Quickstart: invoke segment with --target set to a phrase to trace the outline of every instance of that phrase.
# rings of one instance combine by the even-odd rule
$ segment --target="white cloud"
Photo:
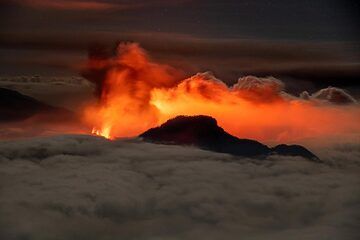
[[[326,163],[319,164],[295,157],[273,157],[265,161],[245,159],[188,147],[157,145],[131,140],[108,141],[104,139],[86,136],[60,136],[54,137],[2,142],[0,146],[0,239],[272,239],[357,239],[360,213],[360,157],[358,145],[345,145],[317,152]]]

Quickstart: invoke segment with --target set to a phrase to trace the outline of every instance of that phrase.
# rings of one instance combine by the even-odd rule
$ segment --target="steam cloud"
[[[317,152],[326,163],[320,165],[301,158],[276,156],[263,161],[240,158],[187,147],[158,145],[139,142],[135,140],[108,141],[104,139],[86,136],[60,136],[48,138],[2,142],[0,146],[0,239],[20,239],[69,239],[238,239],[345,239],[359,239],[360,163],[359,145],[349,144]]]

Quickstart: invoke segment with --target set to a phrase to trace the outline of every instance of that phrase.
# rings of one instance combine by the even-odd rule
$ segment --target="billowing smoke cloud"
[[[209,73],[196,75],[181,82],[175,87],[168,89],[153,89],[152,94],[152,104],[159,109],[161,122],[179,115],[209,115],[217,119],[219,123],[225,130],[238,137],[256,139],[264,141],[285,142],[297,141],[305,139],[326,139],[334,135],[340,135],[345,138],[358,134],[360,130],[356,123],[360,113],[357,105],[341,107],[331,104],[323,104],[316,102],[303,100],[288,94],[282,90],[283,86],[279,80],[270,77],[266,78],[247,77],[239,79],[238,83],[231,87],[226,86],[223,82],[217,79]]]
[[[245,98],[247,97],[251,100],[256,101],[254,100],[265,102],[270,102],[279,98],[284,88],[284,84],[279,80],[273,77],[261,78],[253,76],[247,76],[239,79],[237,83],[233,87],[233,89],[251,93],[252,94],[246,94]]]
[[[114,239],[295,239],[303,240],[359,239],[360,163],[359,145],[349,144],[317,152],[324,161],[323,165],[300,158],[275,156],[266,160],[253,160],[205,151],[188,147],[157,145],[130,140],[113,141],[87,136],[59,136],[50,138],[5,142],[0,144],[0,238],[9,240],[16,239],[52,239],[56,238],[69,240]]]
[[[357,102],[355,98],[354,98],[348,93],[344,90],[339,88],[333,87],[330,87],[319,90],[310,96],[308,92],[304,91],[306,92],[301,93],[300,97],[307,100],[313,99],[311,100],[318,100],[329,103],[342,105],[349,104],[356,104]]]
[[[272,77],[261,78],[253,76],[242,77],[232,86],[228,86],[209,72],[199,73],[191,77],[184,79],[182,73],[169,66],[154,62],[138,44],[119,44],[116,56],[109,57],[101,51],[94,55],[99,57],[90,59],[89,65],[91,80],[97,84],[100,98],[99,105],[89,107],[85,112],[85,119],[92,128],[94,133],[110,138],[136,136],[149,128],[160,124],[178,115],[208,115],[217,119],[221,127],[232,134],[242,138],[248,138],[271,142],[294,142],[302,139],[317,138],[325,139],[332,135],[339,135],[343,136],[356,134],[360,132],[357,122],[360,111],[358,106],[348,106],[344,108],[337,106],[338,102],[345,103],[350,101],[351,97],[339,89],[322,90],[307,99],[326,99],[326,101],[305,101],[305,93],[299,98],[284,92],[285,85],[279,80]]]

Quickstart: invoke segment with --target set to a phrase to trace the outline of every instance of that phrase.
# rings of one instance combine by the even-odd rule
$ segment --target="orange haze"
[[[230,133],[241,138],[248,138],[271,142],[288,142],[308,138],[315,138],[360,133],[360,127],[358,123],[360,116],[360,109],[357,104],[353,105],[335,105],[314,100],[305,100],[283,93],[283,83],[274,78],[259,78],[251,76],[240,78],[237,84],[229,87],[209,73],[201,73],[181,81],[182,73],[169,66],[155,63],[151,61],[143,49],[136,44],[121,44],[118,49],[118,55],[106,63],[111,65],[104,80],[99,105],[86,107],[84,117],[86,122],[93,127],[93,133],[109,138],[126,137],[136,136],[144,131],[178,115],[208,115],[217,119],[220,126]]]

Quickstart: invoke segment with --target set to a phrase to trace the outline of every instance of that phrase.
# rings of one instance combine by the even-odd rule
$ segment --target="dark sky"
[[[0,75],[34,74],[45,75],[76,75],[78,65],[85,60],[88,47],[95,42],[111,46],[117,41],[127,40],[140,42],[155,58],[185,69],[189,75],[198,71],[211,70],[218,76],[228,82],[234,82],[239,77],[246,74],[263,75],[272,75],[289,82],[294,91],[301,90],[299,86],[318,88],[328,85],[340,86],[358,91],[360,52],[359,1],[329,0],[279,0],[275,1],[257,0],[248,1],[240,0],[131,0],[120,1],[111,0],[12,0],[0,2]]]

